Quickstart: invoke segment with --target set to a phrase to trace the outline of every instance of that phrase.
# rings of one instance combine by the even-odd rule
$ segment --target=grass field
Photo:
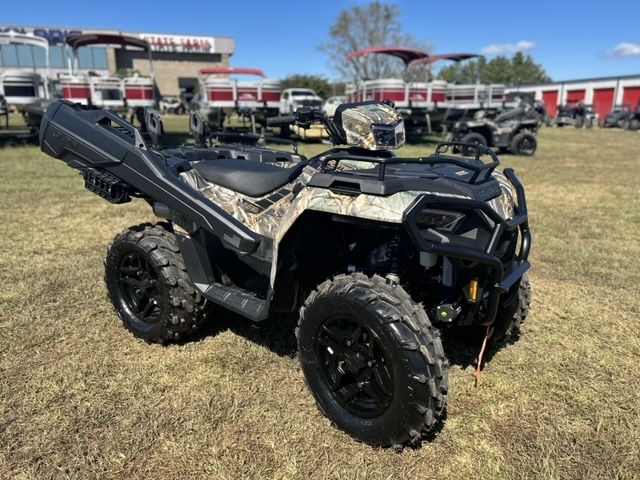
[[[80,176],[61,162],[44,157],[34,146],[0,150],[0,223],[3,233],[0,261],[0,478],[139,478],[143,479],[212,478],[343,479],[636,478],[640,476],[640,195],[640,135],[629,132],[546,129],[540,133],[540,148],[536,158],[503,157],[506,165],[515,167],[527,187],[534,234],[531,278],[534,288],[534,305],[522,339],[492,356],[480,386],[474,389],[473,367],[461,361],[452,365],[447,423],[433,442],[399,453],[372,449],[339,432],[317,411],[294,356],[295,347],[289,324],[279,323],[257,327],[222,316],[193,342],[167,347],[144,344],[122,328],[105,295],[102,261],[108,243],[122,228],[153,219],[144,201],[115,207],[84,190]],[[407,147],[405,153],[425,152],[425,148]],[[319,151],[321,145],[303,147],[304,151]]]

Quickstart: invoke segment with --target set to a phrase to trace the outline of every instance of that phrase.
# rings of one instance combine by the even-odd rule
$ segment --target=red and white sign
[[[150,44],[152,51],[162,52],[183,53],[216,53],[215,47],[216,39],[213,37],[189,36],[174,35],[152,34],[143,33],[138,35]]]

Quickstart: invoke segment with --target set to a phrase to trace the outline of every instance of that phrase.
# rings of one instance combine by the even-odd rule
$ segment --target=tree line
[[[291,75],[283,80],[283,88],[294,87],[312,88],[323,98],[342,93],[344,84],[358,79],[395,78],[403,78],[408,81],[425,81],[437,78],[450,82],[461,83],[492,83],[515,84],[538,83],[552,81],[543,66],[535,62],[532,56],[518,52],[511,56],[496,56],[488,60],[484,57],[451,64],[438,69],[431,65],[407,69],[402,60],[384,55],[374,55],[362,57],[352,62],[346,58],[348,53],[372,46],[398,46],[432,52],[431,44],[404,32],[401,20],[401,11],[399,5],[377,1],[364,5],[358,5],[344,9],[338,16],[330,29],[327,41],[318,46],[319,50],[327,54],[331,65],[340,81],[332,82],[323,76],[315,75]]]

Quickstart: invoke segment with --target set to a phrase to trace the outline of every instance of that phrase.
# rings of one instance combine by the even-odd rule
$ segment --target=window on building
[[[82,47],[78,49],[78,61],[80,69],[93,69],[93,62],[91,49],[88,47]]]
[[[47,64],[46,57],[46,49],[39,47],[34,47],[27,45],[0,45],[0,67],[42,68],[46,68]],[[104,70],[108,69],[108,59],[106,47],[84,47],[79,50],[79,64],[81,69],[100,70]],[[65,46],[59,45],[52,45],[49,49],[49,60],[51,68],[68,68],[67,60],[69,55],[68,50]]]
[[[32,53],[34,62],[36,67],[41,68],[46,68],[47,64],[46,55],[46,51],[44,48],[32,47]]]
[[[108,64],[107,49],[105,48],[101,48],[93,47],[92,49],[91,47],[93,59],[93,64],[95,69],[105,69],[105,70],[109,68]]]
[[[58,45],[54,45],[50,47],[49,52],[50,60],[50,64],[52,68],[67,68],[67,61],[66,56],[65,47]]]
[[[18,66],[22,67],[33,68],[34,64],[33,63],[33,59],[31,51],[31,47],[28,45],[17,45]]]
[[[102,47],[81,47],[78,52],[79,65],[80,69],[107,69],[108,67],[106,48]]]
[[[17,51],[15,45],[2,45],[0,48],[0,52],[1,56],[0,61],[3,67],[18,67],[18,60]]]

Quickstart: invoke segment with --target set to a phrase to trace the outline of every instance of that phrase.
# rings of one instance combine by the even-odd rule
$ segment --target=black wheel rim
[[[118,277],[119,285],[125,304],[139,320],[145,323],[156,323],[160,318],[162,314],[162,305],[157,274],[156,270],[151,266],[143,254],[134,251],[126,254],[122,259],[119,266]]]
[[[527,155],[531,155],[534,151],[534,146],[533,141],[529,138],[526,137],[520,140],[520,150],[521,154]]]
[[[377,334],[357,318],[329,318],[321,327],[316,340],[316,355],[323,379],[337,402],[352,414],[366,418],[379,416],[386,410],[393,398],[393,373],[384,347]]]

